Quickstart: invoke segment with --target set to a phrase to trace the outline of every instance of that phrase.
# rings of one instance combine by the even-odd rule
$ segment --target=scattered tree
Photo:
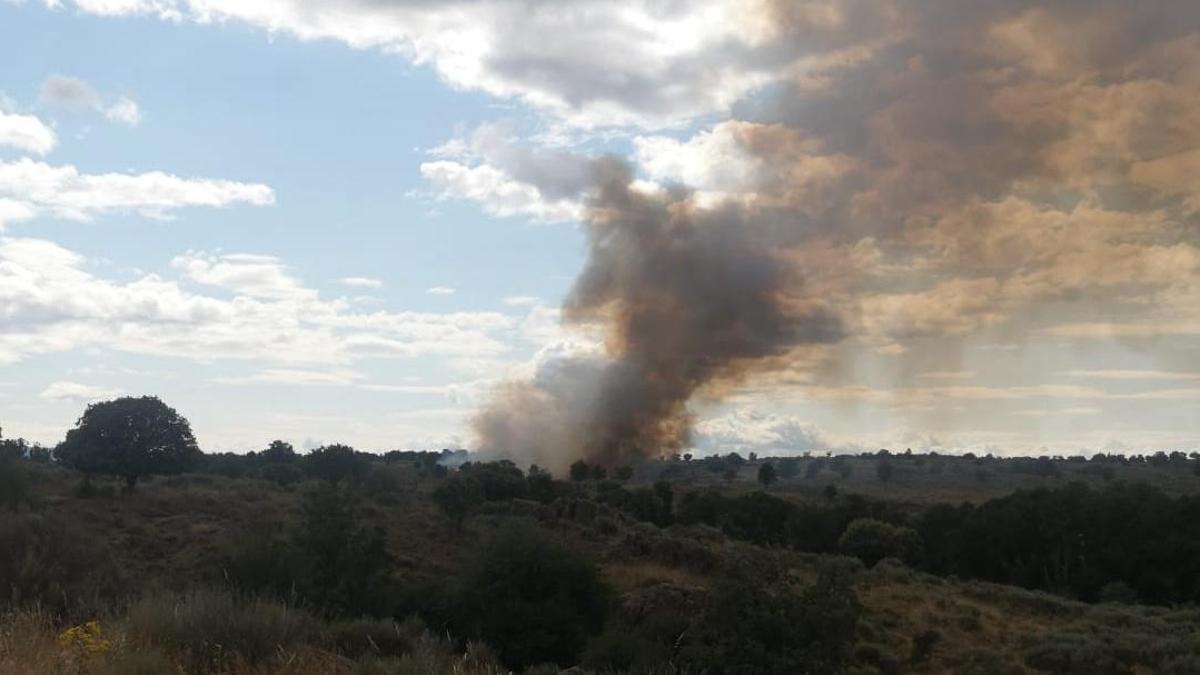
[[[356,482],[365,476],[368,467],[364,458],[360,457],[352,447],[341,444],[332,444],[313,449],[309,454],[304,457],[304,468],[311,477],[323,479],[331,483],[338,483],[348,479]]]
[[[292,461],[298,456],[290,443],[280,440],[275,440],[270,443],[268,447],[260,453],[263,460],[270,462],[281,462]]]
[[[101,474],[118,476],[125,480],[127,490],[132,491],[140,477],[148,475],[180,473],[190,467],[200,458],[201,454],[187,420],[155,396],[125,397],[89,405],[54,453],[63,463],[88,475]]]

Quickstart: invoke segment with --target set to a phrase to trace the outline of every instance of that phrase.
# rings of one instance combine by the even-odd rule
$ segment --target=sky
[[[428,0],[0,0],[0,423],[6,436],[56,444],[90,401],[153,393],[188,417],[204,450],[248,452],[280,437],[304,448],[340,441],[365,450],[465,447],[540,459],[600,452],[563,428],[605,439],[634,426],[633,453],[754,451],[765,454],[893,448],[1013,455],[1200,450],[1200,104],[1200,5],[1185,0],[956,3],[949,0],[640,1]],[[613,412],[614,372],[634,379],[639,410]]]

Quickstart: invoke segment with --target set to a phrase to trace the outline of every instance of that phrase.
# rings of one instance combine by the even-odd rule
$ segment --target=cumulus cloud
[[[512,119],[483,123],[468,133],[457,136],[429,150],[430,161],[422,163],[421,171],[439,199],[463,199],[480,203],[486,212],[502,217],[522,215],[539,222],[578,221],[584,214],[584,199],[594,186],[593,157],[565,147],[547,138],[521,138]]]
[[[7,146],[38,155],[44,155],[51,151],[57,144],[57,137],[54,131],[37,117],[32,115],[25,115],[7,112],[0,107],[0,146]]]
[[[86,174],[71,165],[56,166],[27,158],[0,163],[0,200],[11,204],[6,210],[10,219],[29,218],[44,214],[66,219],[86,221],[98,216],[112,213],[133,212],[152,218],[167,218],[176,210],[189,207],[222,207],[238,204],[261,206],[273,204],[276,196],[271,188],[262,184],[203,178],[184,178],[163,172]]]
[[[273,32],[285,32],[303,40],[334,39],[353,47],[401,54],[416,64],[428,65],[453,86],[519,100],[580,127],[624,125],[670,127],[699,115],[727,110],[735,101],[780,76],[778,50],[763,41],[744,3],[722,0],[686,3],[665,3],[648,0],[585,0],[569,3],[505,0],[430,2],[399,0],[376,2],[357,0],[332,5],[316,0],[222,2],[215,0],[75,0],[64,4],[80,12],[105,16],[145,15],[167,20],[206,23],[241,22]]]
[[[223,288],[234,293],[256,298],[281,299],[289,298],[310,299],[317,297],[315,291],[303,288],[299,281],[293,277],[279,260],[272,256],[248,254],[228,254],[216,256],[199,253],[180,256],[172,260],[172,267],[181,272],[184,277],[196,283]]]
[[[124,352],[210,361],[220,359],[255,361],[294,369],[305,364],[343,366],[361,359],[424,356],[452,358],[495,356],[510,349],[499,337],[516,322],[505,314],[486,312],[469,313],[357,312],[345,300],[327,300],[301,285],[274,257],[193,253],[177,258],[174,265],[181,279],[170,279],[151,274],[123,283],[93,275],[85,258],[50,241],[28,238],[0,238],[0,363],[11,363],[33,355],[95,347]],[[272,377],[295,376],[297,371],[273,371]],[[188,290],[183,282],[221,293]]]
[[[422,163],[420,169],[422,176],[433,185],[439,199],[463,199],[480,203],[488,214],[500,217],[525,216],[537,221],[548,222],[560,222],[578,220],[582,209],[578,201],[567,199],[547,200],[537,186],[516,180],[499,168],[484,164],[472,166],[451,160],[439,160]]]
[[[427,289],[426,292],[432,295],[452,295],[457,291],[454,288],[445,286],[435,286]]]

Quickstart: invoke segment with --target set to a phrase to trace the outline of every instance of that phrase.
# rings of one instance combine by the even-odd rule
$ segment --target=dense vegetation
[[[90,407],[64,443],[51,451],[16,439],[0,441],[0,672],[556,672],[571,665],[594,673],[1061,672],[1196,672],[1200,660],[1200,529],[1200,497],[1194,496],[1196,456],[1001,459],[910,454],[788,458],[673,458],[602,470],[578,461],[564,480],[507,462],[475,463],[452,451],[365,453],[336,444],[301,453],[280,440],[249,454],[200,454],[183,417],[155,399],[126,399]],[[944,479],[948,495],[973,485],[993,498],[931,502],[905,499],[907,486]]]

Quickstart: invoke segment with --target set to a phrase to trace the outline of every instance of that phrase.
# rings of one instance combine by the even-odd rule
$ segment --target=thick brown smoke
[[[804,366],[810,395],[880,397],[864,389],[838,388],[836,363],[815,370],[794,360],[805,346],[827,345],[831,361],[855,349],[894,359],[899,404],[937,409],[929,392],[908,387],[905,371],[956,368],[952,360],[965,342],[987,330],[1002,330],[1010,343],[1039,334],[1091,337],[1117,317],[1132,336],[1200,324],[1200,194],[1194,175],[1200,164],[1200,3],[1189,0],[1059,2],[923,0],[782,0],[758,3],[757,24],[767,61],[792,64],[782,94],[756,102],[751,115],[718,123],[712,131],[739,148],[751,187],[696,186],[720,194],[700,207],[695,193],[634,190],[629,170],[614,161],[600,162],[588,217],[589,260],[563,308],[566,324],[604,326],[607,355],[549,358],[531,380],[506,385],[475,420],[481,448],[560,468],[578,456],[607,464],[688,447],[692,396],[770,370],[768,380]],[[957,396],[988,394],[962,387]]]
[[[474,421],[485,449],[508,449],[548,466],[561,466],[564,458],[581,456],[591,462],[615,466],[632,458],[672,453],[688,446],[691,420],[686,404],[698,390],[710,384],[737,380],[769,357],[781,355],[794,345],[834,343],[844,336],[839,318],[818,300],[805,297],[803,281],[777,246],[778,240],[741,208],[731,205],[712,210],[695,208],[692,196],[683,192],[653,195],[631,189],[629,169],[612,159],[597,162],[598,186],[588,214],[589,260],[566,301],[563,316],[568,324],[605,325],[607,359],[567,359],[532,382],[509,384]]]

